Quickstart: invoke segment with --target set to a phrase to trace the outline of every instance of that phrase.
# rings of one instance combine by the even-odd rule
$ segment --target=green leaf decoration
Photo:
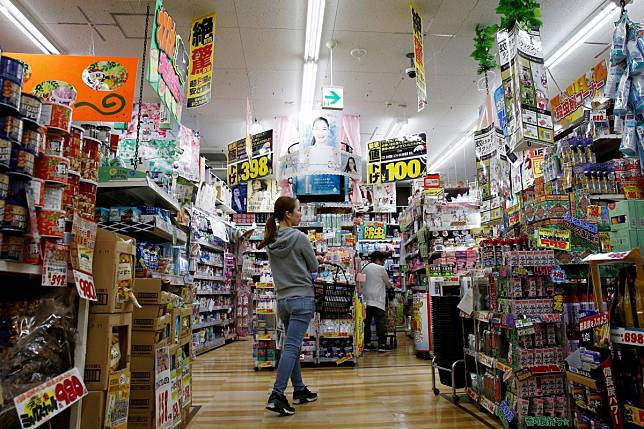
[[[541,18],[540,6],[536,0],[499,0],[499,3],[496,9],[496,13],[501,16],[500,28],[507,28],[516,23],[524,29],[537,28],[541,27],[543,24]]]
[[[474,46],[474,50],[469,56],[479,63],[477,74],[483,74],[495,68],[496,66],[495,56],[489,52],[494,45],[495,41],[495,35],[498,30],[497,25],[485,26],[478,23],[475,29]]]

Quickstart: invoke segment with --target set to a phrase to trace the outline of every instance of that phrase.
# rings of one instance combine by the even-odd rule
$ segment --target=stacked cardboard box
[[[87,346],[84,380],[89,393],[82,401],[82,429],[125,428],[127,424],[129,403],[132,330],[132,303],[127,299],[128,291],[134,283],[134,262],[136,251],[135,239],[100,229],[97,232],[97,238],[93,262],[94,280],[98,297],[97,303],[91,305],[88,325]]]
[[[191,380],[190,351],[192,305],[180,307],[182,300],[175,295],[164,291],[161,279],[135,279],[134,293],[142,308],[135,308],[133,314],[132,353],[132,370],[130,408],[128,428],[154,428],[172,421],[175,428],[182,423],[185,408],[190,406]]]

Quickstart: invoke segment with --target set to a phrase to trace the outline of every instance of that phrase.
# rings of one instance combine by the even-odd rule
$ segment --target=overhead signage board
[[[214,41],[216,14],[214,13],[197,19],[192,22],[190,42],[190,64],[188,80],[187,108],[195,108],[209,103],[211,98],[211,85],[213,72],[214,52]]]
[[[342,110],[344,106],[343,87],[331,86],[324,86],[322,89],[322,109],[331,109]]]
[[[427,154],[426,135],[424,133],[405,137],[373,142],[368,143],[368,169],[367,176],[368,184],[375,184],[415,179],[425,176],[427,169]]]
[[[422,18],[418,10],[410,2],[410,9],[412,21],[413,35],[414,59],[414,63],[416,71],[416,79],[418,102],[418,112],[422,111],[427,103],[427,92],[425,76],[424,55],[423,37]]]
[[[162,0],[157,0],[150,44],[150,54],[147,72],[147,80],[160,98],[163,104],[177,123],[181,121],[183,104],[185,100],[185,88],[188,76],[189,57],[181,37],[176,31],[177,25],[163,5]]]
[[[272,175],[273,171],[273,130],[269,130],[251,136],[251,147],[252,152],[249,157],[246,145],[246,139],[242,139],[228,144],[227,159],[227,167],[228,185],[232,186],[239,183],[261,178]]]
[[[44,101],[61,104],[71,107],[73,121],[122,122],[129,122],[132,112],[138,64],[138,58],[105,56],[79,56],[9,53],[2,54],[25,62],[24,83],[23,90],[42,98]]]

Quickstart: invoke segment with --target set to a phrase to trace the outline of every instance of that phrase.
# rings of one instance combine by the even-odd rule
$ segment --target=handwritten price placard
[[[80,271],[73,270],[76,287],[80,297],[87,300],[92,301],[97,301],[97,296],[95,287],[93,279],[93,275],[84,273]]]
[[[14,398],[14,403],[23,429],[32,428],[36,428],[60,413],[87,394],[87,390],[82,380],[80,373],[76,367]]]

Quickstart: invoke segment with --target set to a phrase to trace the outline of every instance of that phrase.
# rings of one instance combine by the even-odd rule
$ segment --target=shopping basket
[[[350,283],[342,266],[336,264],[324,262],[323,264],[335,268],[335,273],[332,281],[318,279],[314,283],[316,306],[316,310],[322,318],[329,319],[344,319],[351,317],[355,290],[355,285]],[[337,280],[341,272],[345,282]]]

